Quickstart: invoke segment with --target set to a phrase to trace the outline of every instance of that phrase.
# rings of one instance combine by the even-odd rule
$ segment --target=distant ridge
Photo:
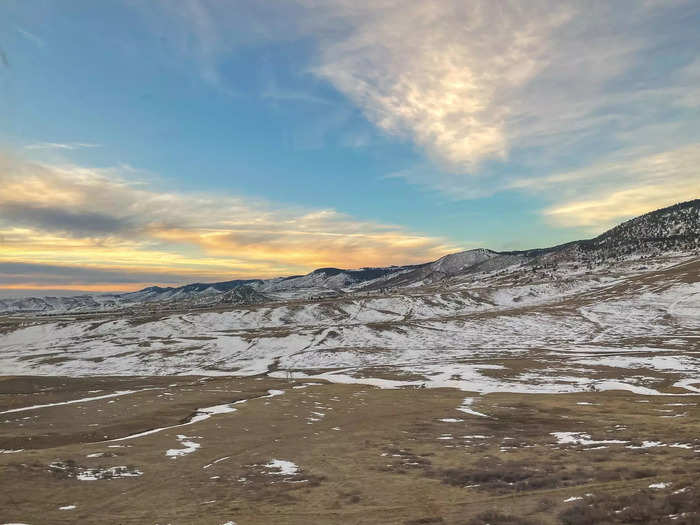
[[[136,292],[117,294],[90,295],[67,297],[31,297],[19,299],[0,299],[0,312],[28,312],[49,313],[109,310],[152,304],[167,309],[169,305],[180,308],[214,306],[218,304],[258,304],[280,300],[321,298],[356,292],[371,292],[403,287],[427,285],[458,276],[481,272],[497,271],[516,265],[535,267],[551,267],[561,264],[569,264],[594,266],[629,258],[641,258],[673,253],[697,254],[700,250],[700,198],[650,212],[624,222],[592,239],[571,242],[552,247],[520,251],[498,252],[482,248],[446,255],[435,261],[414,265],[344,269],[329,267],[317,269],[305,275],[264,279],[242,279],[213,283],[193,283],[178,287],[151,286]]]

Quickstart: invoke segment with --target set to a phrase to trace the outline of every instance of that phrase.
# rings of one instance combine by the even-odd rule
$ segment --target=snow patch
[[[201,445],[195,442],[188,440],[194,438],[183,435],[180,434],[176,436],[178,440],[184,448],[176,449],[170,449],[166,451],[166,455],[174,459],[181,456],[189,454],[196,451]]]
[[[474,403],[474,398],[465,398],[463,401],[461,406],[456,409],[460,411],[468,414],[477,416],[482,417],[490,418],[492,416],[489,416],[480,412],[475,411],[469,407]]]
[[[588,446],[594,445],[615,444],[623,444],[628,443],[628,441],[620,440],[592,440],[589,434],[582,432],[553,432],[549,434],[555,436],[558,444],[570,444]]]
[[[295,475],[299,473],[300,469],[296,464],[290,461],[276,459],[272,459],[266,464],[262,466],[269,470],[269,474],[277,475],[290,476]]]

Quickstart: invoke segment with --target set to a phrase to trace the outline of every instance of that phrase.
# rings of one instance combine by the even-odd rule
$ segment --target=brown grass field
[[[567,394],[477,394],[472,409],[489,417],[457,411],[467,393],[453,389],[380,389],[368,386],[253,378],[171,377],[3,377],[0,386],[0,523],[51,524],[277,524],[497,524],[700,523],[700,395],[642,396],[620,391]],[[112,441],[135,433],[189,422],[199,408],[241,401],[233,412],[215,414],[205,420],[127,440]],[[75,403],[24,410],[17,409],[106,395],[131,390],[138,392]],[[286,475],[270,464],[272,460],[292,461],[299,469]],[[577,432],[578,442],[560,443],[553,432]],[[168,457],[167,450],[186,450],[188,443],[198,444],[188,453]],[[266,398],[269,389],[284,390],[284,394]]]

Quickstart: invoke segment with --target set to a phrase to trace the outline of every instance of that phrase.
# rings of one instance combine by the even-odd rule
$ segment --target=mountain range
[[[353,269],[321,268],[304,275],[266,279],[241,279],[215,283],[195,283],[177,287],[151,286],[136,292],[66,297],[35,297],[15,299],[0,299],[0,313],[54,313],[106,311],[147,306],[159,310],[259,304],[298,299],[316,299],[351,294],[370,294],[389,290],[433,285],[454,277],[516,268],[525,271],[547,270],[554,273],[582,267],[591,269],[625,259],[640,259],[667,254],[698,254],[700,250],[700,198],[651,212],[629,220],[592,239],[576,241],[548,248],[502,252],[480,248],[447,255],[435,261],[414,265]]]

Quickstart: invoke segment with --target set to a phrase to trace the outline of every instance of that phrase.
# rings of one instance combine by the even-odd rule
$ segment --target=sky
[[[596,235],[633,216],[700,196],[700,8],[698,0],[570,1],[426,0],[177,0],[0,0],[0,295],[137,290],[146,286],[302,274],[323,266],[350,268],[426,262],[451,252],[480,247],[501,251],[542,247]]]

